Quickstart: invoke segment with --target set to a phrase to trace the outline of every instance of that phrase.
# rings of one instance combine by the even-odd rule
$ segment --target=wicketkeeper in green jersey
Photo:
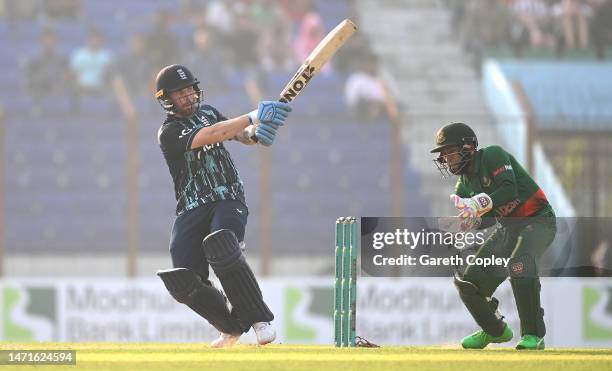
[[[544,349],[545,324],[543,319],[544,311],[540,303],[540,283],[538,275],[538,260],[554,239],[556,232],[555,214],[544,193],[514,157],[499,146],[493,145],[479,149],[475,133],[469,126],[462,123],[454,123],[442,127],[436,134],[436,147],[430,152],[440,154],[434,161],[443,174],[451,174],[459,176],[455,192],[450,198],[459,212],[459,217],[463,219],[462,229],[466,230],[492,224],[486,221],[497,221],[500,225],[476,252],[476,257],[510,257],[507,267],[484,267],[470,264],[462,276],[455,275],[455,285],[463,302],[477,323],[483,329],[464,338],[461,345],[465,348],[481,349],[492,343],[509,342],[514,335],[497,309],[498,301],[492,295],[499,285],[509,276],[521,324],[521,340],[517,343],[516,349]]]

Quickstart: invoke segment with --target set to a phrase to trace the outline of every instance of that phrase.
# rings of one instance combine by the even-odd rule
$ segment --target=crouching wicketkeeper
[[[500,224],[495,231],[476,252],[476,257],[511,257],[506,269],[470,265],[461,277],[455,276],[455,285],[463,302],[477,323],[483,329],[464,338],[461,345],[465,348],[481,349],[492,343],[509,342],[514,335],[497,310],[498,302],[492,295],[499,285],[509,276],[521,324],[521,340],[517,343],[516,349],[544,349],[545,324],[543,319],[544,311],[540,303],[540,283],[538,275],[538,260],[554,239],[556,232],[555,214],[544,193],[513,156],[499,146],[494,145],[479,149],[475,132],[468,126],[459,122],[443,126],[437,133],[436,146],[431,152],[440,154],[434,161],[441,171],[459,176],[455,192],[451,198],[464,221],[462,225],[464,229],[475,228],[486,220],[481,218],[495,217]]]

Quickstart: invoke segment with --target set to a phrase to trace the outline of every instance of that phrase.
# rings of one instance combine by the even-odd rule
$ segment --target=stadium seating
[[[586,130],[597,130],[610,127],[609,117],[612,116],[612,107],[608,99],[612,94],[612,63],[578,62],[567,63],[530,61],[526,62],[503,61],[499,64],[510,80],[517,80],[522,84],[537,117],[538,124],[541,129],[565,130],[569,129]],[[580,127],[575,127],[576,118],[580,119]]]
[[[3,32],[8,26],[0,21],[0,41],[12,45],[1,50],[0,104],[6,111],[4,156],[7,227],[6,245],[9,251],[43,251],[116,252],[127,248],[127,156],[126,123],[112,98],[89,97],[82,100],[80,114],[73,113],[69,97],[55,97],[42,102],[42,114],[31,115],[32,100],[23,91],[21,61],[35,53],[41,25],[31,22],[17,22],[14,31]],[[272,218],[272,248],[275,253],[328,253],[333,220],[342,215],[389,215],[392,209],[390,162],[391,129],[388,121],[361,123],[348,116],[342,97],[344,77],[331,73],[318,76],[301,96],[287,128],[280,132],[279,140],[268,150],[269,156],[271,205],[261,203],[260,151],[234,143],[228,143],[244,182],[251,215],[246,233],[250,236],[249,248],[256,250],[262,208],[269,208]],[[175,205],[171,180],[157,143],[156,132],[163,118],[161,110],[150,97],[136,97],[134,101],[139,113],[139,141],[137,145],[140,167],[138,174],[139,214],[142,250],[149,251],[167,249],[170,230]],[[147,30],[143,19],[154,13],[162,1],[129,0],[120,11],[110,2],[87,0],[85,4],[85,19],[106,20],[97,24],[107,37],[107,46],[116,56],[122,52],[129,32]],[[229,77],[229,89],[222,93],[206,92],[206,100],[229,117],[253,109],[243,86],[244,74],[237,73]],[[404,215],[428,215],[427,200],[413,190],[420,189],[418,173],[406,166],[402,175],[406,195],[403,205]],[[87,22],[57,24],[61,50],[68,53],[83,43]],[[346,16],[346,2],[317,1],[326,25],[330,27]],[[265,98],[274,99],[290,76],[281,73],[266,76]],[[178,27],[177,32],[186,44],[190,29]],[[127,20],[125,12],[140,14],[137,20]],[[164,7],[171,7],[172,2],[163,1]]]

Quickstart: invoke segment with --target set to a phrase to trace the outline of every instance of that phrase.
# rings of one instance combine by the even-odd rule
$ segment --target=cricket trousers
[[[203,280],[207,280],[209,276],[209,266],[202,245],[204,238],[213,232],[223,229],[231,230],[236,236],[238,240],[243,243],[248,215],[248,208],[242,202],[235,200],[224,200],[206,204],[184,212],[175,219],[171,234],[170,245],[170,250],[173,266],[177,268],[187,268],[196,272]]]
[[[487,298],[491,298],[496,289],[509,276],[521,324],[521,334],[543,337],[545,333],[545,327],[543,317],[544,311],[540,303],[540,284],[538,270],[538,264],[540,258],[553,241],[556,234],[556,220],[552,212],[536,217],[513,220],[499,227],[476,252],[475,257],[483,258],[492,256],[510,258],[508,267],[491,266],[485,267],[474,265],[468,267],[464,273],[463,279],[472,283],[478,287],[479,294]]]

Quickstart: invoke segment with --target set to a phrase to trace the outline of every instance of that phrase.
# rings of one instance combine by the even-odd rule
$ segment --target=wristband
[[[247,114],[247,115],[249,118],[251,124],[254,125],[258,123],[259,123],[258,114],[258,109],[255,109]]]

